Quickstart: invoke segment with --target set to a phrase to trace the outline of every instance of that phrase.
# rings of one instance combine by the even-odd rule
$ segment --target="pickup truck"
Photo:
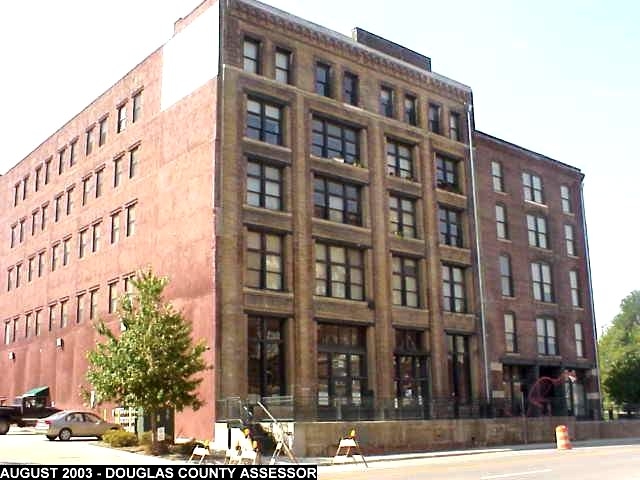
[[[34,426],[39,418],[44,418],[61,410],[51,406],[49,396],[49,387],[37,387],[15,398],[12,405],[6,405],[0,404],[0,435],[6,434],[13,423],[19,427],[28,426]]]

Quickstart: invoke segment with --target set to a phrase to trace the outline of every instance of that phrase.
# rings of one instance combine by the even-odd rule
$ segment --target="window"
[[[51,304],[53,305],[49,305],[49,321],[48,330],[51,332],[56,324],[56,313],[57,305],[55,304]]]
[[[276,145],[282,145],[282,107],[262,101],[250,99],[247,102],[247,115],[245,135],[250,138]]]
[[[108,313],[115,313],[117,309],[117,286],[119,282],[115,281],[108,284]]]
[[[533,262],[531,265],[533,293],[535,300],[545,302],[554,302],[552,279],[550,266],[545,263]]]
[[[14,185],[14,207],[18,205],[19,199],[20,182],[19,184]]]
[[[58,173],[59,175],[63,173],[65,164],[65,159],[64,161],[66,147],[65,149],[64,147],[58,151]]]
[[[99,137],[98,142],[99,146],[103,146],[106,143],[108,131],[108,118],[106,117],[99,121]]]
[[[22,181],[22,200],[26,200],[27,199],[28,185],[29,176],[28,175],[24,177]]]
[[[496,203],[495,210],[496,220],[497,238],[502,239],[509,239],[508,231],[508,227],[506,210],[504,206]]]
[[[542,204],[544,203],[543,198],[542,182],[539,176],[528,173],[523,173],[522,176],[524,192],[524,197],[526,201],[531,201]]]
[[[25,228],[26,218],[24,218],[19,221],[19,242],[21,243],[24,241],[25,237]]]
[[[460,193],[461,191],[459,182],[458,161],[440,155],[436,155],[436,179],[438,188]]]
[[[92,153],[93,149],[94,141],[94,128],[93,126],[86,131],[86,136],[85,153],[87,156]]]
[[[11,291],[13,287],[13,267],[9,267],[11,268],[8,268],[7,283],[7,291]]]
[[[440,106],[435,104],[430,103],[428,107],[428,127],[429,131],[437,134],[441,134],[440,121]]]
[[[395,396],[399,407],[421,407],[429,395],[427,369],[428,353],[423,347],[423,332],[414,330],[402,329],[395,329],[394,370]]]
[[[314,118],[312,125],[312,140],[311,153],[318,157],[331,158],[342,161],[348,164],[355,164],[359,163],[358,131],[354,128],[326,120]]]
[[[27,281],[30,282],[33,280],[33,276],[35,271],[35,255],[34,257],[30,257],[28,260],[27,275]]]
[[[394,93],[392,89],[387,87],[381,87],[380,92],[380,106],[380,114],[392,118],[394,115]]]
[[[22,264],[20,263],[18,263],[15,268],[16,270],[16,281],[15,279],[16,288],[19,288],[21,283],[21,276]]]
[[[417,238],[416,227],[416,209],[414,200],[397,196],[390,195],[389,200],[391,232],[400,236],[410,238]]]
[[[468,336],[447,334],[448,354],[449,390],[454,402],[454,416],[459,416],[458,405],[468,403],[471,399],[471,375],[469,351],[468,340]]]
[[[62,300],[60,303],[60,328],[64,328],[68,326],[68,307],[67,309],[68,300]]]
[[[315,71],[315,92],[320,95],[327,97],[331,97],[330,79],[331,81],[331,68],[329,65],[322,63],[317,63]]]
[[[139,159],[139,148],[140,147],[136,146],[129,151],[129,178],[133,178],[137,174]]]
[[[121,104],[117,109],[117,117],[116,132],[119,133],[123,132],[126,128],[127,115],[126,110],[126,104]]]
[[[417,102],[415,97],[410,95],[405,95],[404,102],[404,121],[411,125],[417,125]]]
[[[11,343],[12,343],[12,335],[11,320],[6,320],[4,326],[4,343],[7,345]]]
[[[363,398],[368,390],[366,366],[366,331],[364,327],[318,323],[317,331],[318,345],[318,407],[333,407],[338,404],[348,406],[362,406]]]
[[[392,301],[393,305],[404,306],[418,308],[419,304],[418,292],[419,288],[418,283],[418,261],[414,259],[394,255],[392,258]]]
[[[54,198],[53,215],[54,213],[54,222],[58,222],[60,218],[61,211],[61,207],[63,194],[60,194]]]
[[[348,72],[344,72],[343,79],[343,101],[351,105],[358,105],[358,76],[352,73]]]
[[[92,252],[94,253],[99,251],[100,247],[101,226],[101,222],[96,222],[98,223],[93,224],[91,228],[92,228]]]
[[[42,311],[38,309],[35,313],[35,336],[40,336],[40,335],[42,331]]]
[[[98,289],[94,289],[89,292],[89,302],[90,300],[89,307],[90,307],[89,314],[89,319],[92,320],[96,318],[97,318],[98,296]]]
[[[315,248],[315,295],[356,300],[364,300],[364,274],[363,255],[362,251],[357,249],[326,244],[317,242]]]
[[[76,323],[82,323],[84,320],[84,311],[85,295],[86,294],[82,293],[77,295],[76,300]]]
[[[578,275],[578,271],[572,269],[569,273],[570,286],[571,294],[571,302],[573,307],[581,307],[582,303],[581,302],[581,295]]]
[[[72,213],[73,207],[73,197],[74,187],[70,187],[66,192],[67,201],[66,202],[66,214],[69,215]]]
[[[140,119],[142,111],[142,91],[140,91],[132,96],[132,100],[133,104],[132,113],[132,123],[136,123]]]
[[[493,190],[497,192],[504,192],[504,183],[503,176],[502,167],[501,163],[492,160],[491,165],[491,172],[492,176]]]
[[[253,288],[273,290],[284,290],[283,273],[283,237],[279,235],[253,231],[249,231],[247,235],[247,286]]]
[[[386,150],[387,158],[387,173],[390,175],[397,176],[401,178],[413,179],[413,150],[411,146],[387,138],[387,146]]]
[[[101,196],[102,194],[102,182],[104,174],[104,168],[99,168],[95,173],[95,197],[97,198]]]
[[[291,83],[291,52],[280,48],[276,48],[275,57],[275,80],[281,83],[287,84]]]
[[[121,179],[122,175],[122,165],[123,155],[121,155],[113,159],[114,164],[114,168],[113,187],[115,188],[119,186],[120,184]]]
[[[556,329],[555,320],[550,318],[540,317],[536,319],[537,333],[537,350],[540,355],[557,355],[556,334]]]
[[[82,196],[82,206],[86,205],[88,199],[91,194],[91,190],[93,189],[94,182],[91,174],[90,176],[86,177],[82,180],[83,187]]]
[[[113,244],[117,243],[119,241],[120,225],[120,210],[118,212],[111,214],[111,224],[110,243]]]
[[[85,228],[79,232],[79,258],[84,258],[86,252],[88,240],[88,228]]]
[[[36,210],[32,212],[31,231],[31,236],[35,235],[37,228],[37,221],[39,212],[40,211]]]
[[[466,298],[465,293],[464,270],[460,267],[444,264],[443,263],[442,267],[443,289],[442,287],[443,296],[443,310],[449,312],[456,312],[461,313],[466,312]]]
[[[71,167],[76,164],[77,154],[77,139],[75,139],[70,142],[69,149],[69,166]]]
[[[284,395],[286,386],[285,377],[285,366],[284,319],[280,318],[255,316],[251,315],[248,319],[248,393],[262,397],[276,395]]]
[[[48,158],[45,162],[44,181],[45,186],[49,183],[50,177],[50,173],[51,167],[50,169],[52,159]]]
[[[35,170],[35,174],[34,189],[35,192],[39,191],[41,182],[41,176],[42,166],[38,166]]]
[[[565,240],[567,255],[570,256],[576,256],[576,245],[574,235],[574,229],[572,225],[566,224],[564,226]]]
[[[32,320],[33,314],[30,312],[25,314],[25,338],[30,338],[32,334]]]
[[[450,112],[449,117],[449,136],[451,140],[457,141],[461,141],[460,118],[460,114],[455,112]]]
[[[57,243],[52,246],[51,261],[51,271],[55,271],[57,267],[58,263],[60,247],[61,247],[60,243]]]
[[[13,248],[14,248],[16,244],[17,232],[17,224],[15,224],[11,226],[11,234],[10,247]]]
[[[128,296],[132,296],[134,287],[133,285],[133,281],[135,278],[135,274],[133,273],[126,276],[123,278],[124,286],[124,292],[126,292]]]
[[[67,238],[63,240],[63,266],[64,266],[68,265],[70,256],[71,240],[71,238]]]
[[[562,211],[567,214],[572,213],[572,205],[570,191],[569,187],[565,185],[561,185],[560,189],[561,193],[561,201]]]
[[[127,238],[131,236],[134,235],[135,231],[136,217],[136,204],[131,204],[126,207],[126,230],[125,234]]]
[[[42,205],[41,210],[41,227],[42,231],[44,231],[46,227],[48,215],[48,203]]]
[[[256,40],[248,38],[245,38],[243,44],[243,67],[244,71],[251,73],[258,74],[260,73],[260,42]]]
[[[582,324],[578,323],[575,323],[574,326],[575,341],[576,347],[576,356],[579,358],[583,358],[585,355],[584,341]]]
[[[356,186],[323,178],[316,177],[314,180],[314,216],[327,220],[354,225],[361,225],[361,213],[360,206],[361,202],[360,193],[360,188]]]
[[[43,275],[45,266],[45,252],[43,251],[38,253],[38,277],[40,277]]]
[[[461,219],[461,214],[459,211],[443,207],[439,207],[439,223],[440,243],[443,244],[458,247],[462,247],[463,243]]]
[[[513,286],[513,281],[511,268],[511,264],[509,256],[505,255],[500,255],[499,259],[499,263],[501,284],[501,292],[502,296],[509,297],[514,297]]]
[[[512,313],[505,313],[504,316],[505,342],[505,351],[510,353],[514,353],[518,351],[517,341],[517,337],[515,319],[515,315]]]
[[[532,215],[528,214],[527,216],[528,242],[530,246],[547,249],[548,245],[547,226],[545,217]]]
[[[246,200],[248,205],[275,210],[282,210],[282,169],[265,164],[257,160],[249,160],[247,163],[247,196]]]

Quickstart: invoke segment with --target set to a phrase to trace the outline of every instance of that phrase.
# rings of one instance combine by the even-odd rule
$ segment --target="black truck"
[[[49,387],[40,387],[34,388],[15,398],[12,405],[5,405],[0,402],[0,435],[4,435],[8,432],[10,425],[14,424],[20,427],[27,426],[34,426],[39,418],[43,418],[61,410],[51,406],[49,392]]]

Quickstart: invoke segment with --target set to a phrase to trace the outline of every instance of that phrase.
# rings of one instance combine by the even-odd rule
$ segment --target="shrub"
[[[107,443],[113,447],[123,447],[138,446],[138,438],[135,433],[129,432],[122,430],[114,430],[106,432],[103,436],[103,441]]]
[[[140,434],[139,435],[139,444],[144,446],[151,445],[152,441],[152,432],[150,431],[146,431]]]

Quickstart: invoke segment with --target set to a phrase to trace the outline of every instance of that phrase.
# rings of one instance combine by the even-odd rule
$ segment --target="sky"
[[[344,34],[356,25],[432,58],[432,70],[473,88],[476,127],[480,130],[577,167],[585,174],[584,189],[596,316],[599,333],[618,313],[621,300],[640,285],[640,163],[636,145],[640,135],[640,62],[636,54],[640,49],[640,1],[540,0],[533,2],[498,0],[444,2],[440,0],[403,0],[391,3],[386,0],[328,0],[318,1],[266,0],[268,4]],[[188,14],[201,0],[34,0],[1,2],[0,66],[0,172],[5,173],[148,55],[171,37],[175,20]]]

